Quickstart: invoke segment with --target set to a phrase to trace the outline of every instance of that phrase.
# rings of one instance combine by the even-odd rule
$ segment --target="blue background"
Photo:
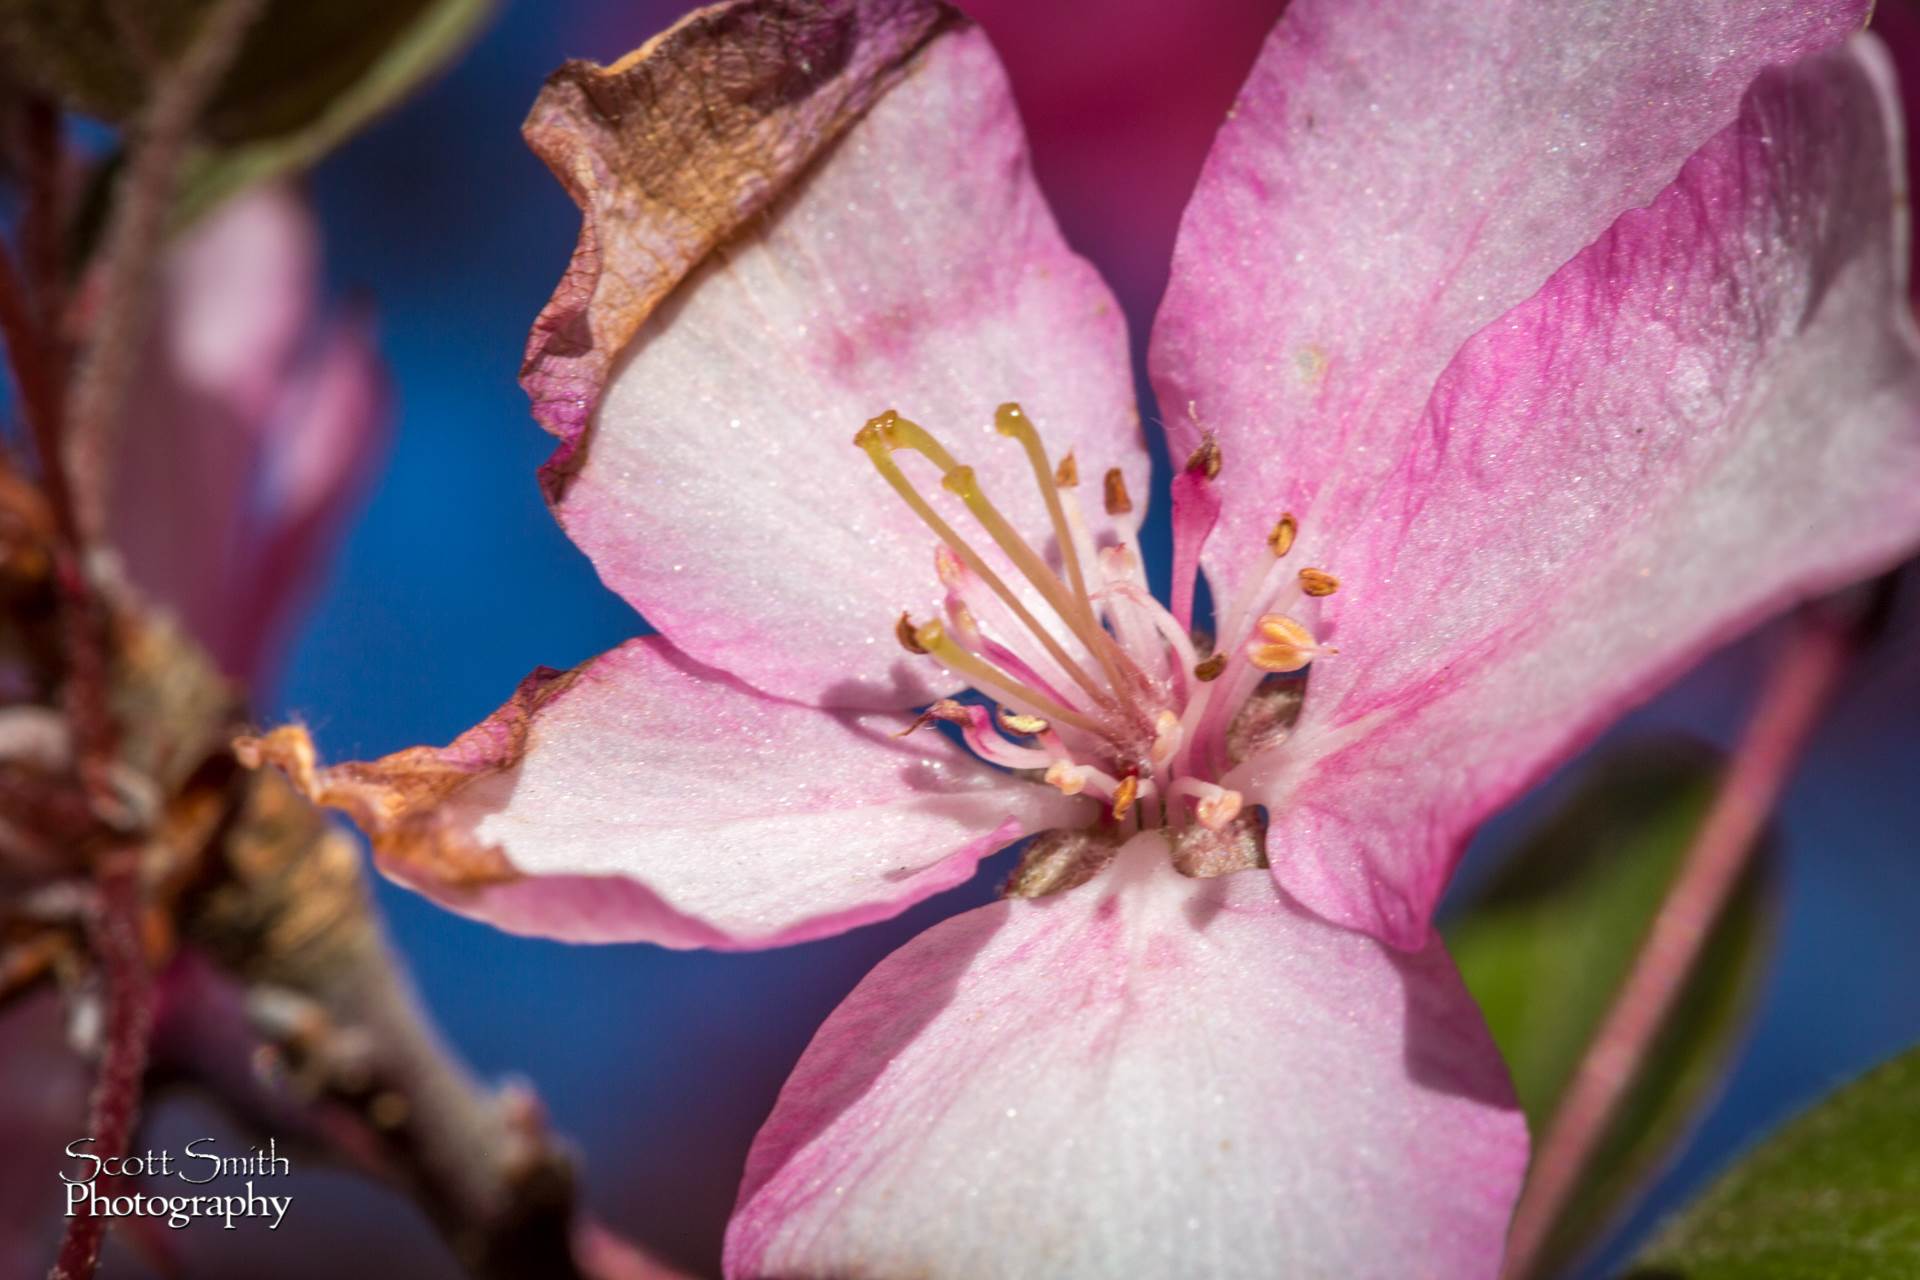
[[[531,421],[514,376],[527,329],[566,262],[578,223],[571,203],[518,141],[517,126],[545,74],[570,55],[610,61],[673,19],[681,5],[524,2],[510,7],[453,73],[328,162],[313,178],[337,290],[372,294],[399,400],[393,451],[265,706],[269,718],[304,718],[329,759],[364,758],[419,742],[444,742],[491,711],[534,665],[569,666],[635,633],[637,622],[548,518],[533,476],[550,443]],[[577,948],[505,937],[383,883],[380,896],[393,935],[448,1038],[484,1076],[529,1078],[584,1157],[591,1204],[610,1224],[684,1264],[711,1271],[746,1146],[811,1031],[870,965],[934,919],[988,898],[1003,869],[991,866],[979,879],[890,923],[799,949],[728,957],[643,947]],[[1741,1144],[1842,1078],[1920,1037],[1920,933],[1909,924],[1920,898],[1920,789],[1913,786],[1920,666],[1883,655],[1861,673],[1817,742],[1783,813],[1788,887],[1782,947],[1741,1068],[1646,1212],[1676,1203]],[[1279,6],[1266,0],[1179,5],[1074,3],[987,5],[981,15],[1007,58],[1034,132],[1039,172],[1071,239],[1114,280],[1140,345],[1162,282],[1175,219],[1206,141]],[[195,1274],[344,1275],[455,1276],[451,1262],[408,1207],[342,1176],[302,1172],[294,1214],[273,1243],[189,1231]],[[1735,726],[1758,667],[1752,644],[1701,671],[1635,721],[1720,734]],[[205,1127],[204,1112],[173,1113],[167,1128]],[[1509,818],[1481,841],[1496,847]]]

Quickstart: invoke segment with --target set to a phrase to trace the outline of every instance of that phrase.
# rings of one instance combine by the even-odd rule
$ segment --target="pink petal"
[[[543,422],[563,440],[545,474],[561,521],[607,582],[688,654],[775,694],[832,706],[907,706],[954,687],[892,643],[892,625],[904,609],[925,617],[941,594],[930,565],[934,540],[850,442],[861,423],[891,406],[942,436],[1021,530],[1050,527],[1022,451],[991,427],[998,403],[1021,400],[1057,456],[1075,450],[1097,525],[1101,473],[1122,467],[1134,495],[1146,494],[1147,465],[1133,405],[1122,316],[1094,271],[1066,248],[1034,184],[1006,78],[982,34],[938,4],[871,1],[816,10],[748,0],[694,15],[630,65],[564,70],[535,107],[528,136],[581,200],[587,219],[573,265],[536,329],[525,380]],[[946,506],[936,473],[913,460],[908,470]],[[795,63],[794,48],[829,47],[812,63]]]
[[[1888,70],[1875,41],[1863,36],[1853,47],[1762,75],[1736,124],[1705,146],[1652,206],[1629,213],[1530,300],[1469,341],[1436,390],[1417,437],[1385,482],[1373,510],[1330,555],[1343,586],[1325,602],[1321,631],[1341,652],[1316,666],[1296,735],[1283,752],[1250,763],[1250,791],[1270,808],[1269,856],[1284,886],[1317,911],[1413,947],[1421,943],[1434,902],[1471,827],[1679,668],[1777,608],[1882,569],[1920,543],[1920,375],[1905,309],[1905,241]]]
[[[944,921],[885,960],[829,1019],[801,1059],[753,1148],[725,1251],[728,1276],[1191,1276],[1493,1277],[1527,1155],[1527,1133],[1496,1050],[1439,942],[1412,956],[1312,919],[1255,872],[1194,881],[1171,871],[1160,836],[1138,836],[1099,880],[1052,898],[1006,901]]]
[[[229,674],[250,682],[263,676],[294,608],[321,568],[383,436],[387,417],[383,377],[364,321],[340,323],[317,341],[319,239],[311,213],[291,189],[269,186],[235,199],[214,213],[173,251],[136,402],[122,431],[113,513],[115,540],[133,580],[151,599],[175,612]]]
[[[512,931],[579,941],[650,941],[673,947],[754,948],[805,941],[885,918],[970,876],[979,860],[1027,833],[1091,813],[1047,788],[986,768],[935,732],[896,738],[907,716],[827,712],[767,697],[686,658],[657,636],[634,640],[569,673],[537,672],[505,707],[445,749],[415,748],[373,762],[317,771],[305,732],[284,728],[253,744],[253,758],[277,762],[314,799],[349,811],[371,837],[383,871],[456,910]]]
[[[318,233],[310,212],[289,189],[270,186],[229,202],[192,231],[170,254],[139,386],[120,432],[112,511],[114,540],[135,583],[178,616],[210,648],[225,649],[234,582],[241,576],[251,495],[268,415],[312,318],[317,295]]]
[[[267,443],[257,476],[242,571],[227,605],[225,636],[215,655],[250,683],[260,682],[278,655],[299,610],[316,585],[386,445],[392,412],[386,374],[367,317],[353,316],[332,324],[317,350],[291,371],[266,427]]]
[[[1433,384],[1468,336],[1523,300],[1626,210],[1654,198],[1696,148],[1734,118],[1743,91],[1758,69],[1830,46],[1864,22],[1866,0],[1760,3],[1676,0],[1627,6],[1512,0],[1473,4],[1296,0],[1273,32],[1217,141],[1183,223],[1168,293],[1154,329],[1150,363],[1177,459],[1200,440],[1183,410],[1190,403],[1224,449],[1223,517],[1204,560],[1218,599],[1260,558],[1261,541],[1283,510],[1301,517],[1301,551],[1309,560],[1371,506],[1374,491],[1404,458]]]

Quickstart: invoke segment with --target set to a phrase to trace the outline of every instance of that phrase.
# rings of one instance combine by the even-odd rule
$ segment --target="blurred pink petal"
[[[1282,510],[1300,517],[1303,562],[1318,564],[1374,502],[1377,489],[1409,453],[1435,381],[1470,335],[1525,299],[1626,210],[1653,199],[1691,153],[1733,119],[1750,78],[1764,66],[1827,48],[1864,22],[1867,0],[1673,1],[1627,6],[1500,0],[1469,4],[1296,0],[1274,31],[1216,142],[1182,225],[1169,290],[1155,323],[1150,360],[1175,460],[1192,451],[1201,433],[1184,412],[1190,401],[1224,450],[1224,515],[1204,560],[1217,596],[1232,596]]]
[[[1418,432],[1378,488],[1369,514],[1320,541],[1344,585],[1324,603],[1319,630],[1341,653],[1318,666],[1294,740],[1249,768],[1248,792],[1270,808],[1269,856],[1284,886],[1330,918],[1416,946],[1465,839],[1480,820],[1685,664],[1792,600],[1830,590],[1890,565],[1920,541],[1920,368],[1909,327],[1897,321],[1905,302],[1891,73],[1876,43],[1863,36],[1852,48],[1762,75],[1736,123],[1699,152],[1651,207],[1629,212],[1535,296],[1471,339],[1440,382]]]
[[[1072,813],[1066,798],[979,763],[933,731],[899,740],[894,716],[828,712],[767,697],[680,655],[660,637],[637,639],[568,674],[530,680],[516,699],[448,749],[417,748],[369,765],[348,765],[306,780],[310,790],[363,819],[385,871],[455,909],[509,930],[582,941],[644,940],[677,947],[749,948],[805,941],[885,918],[970,876],[979,860],[1031,831],[1059,823]],[[266,749],[299,771],[312,749],[296,731],[280,730]]]
[[[886,959],[829,1019],[801,1059],[755,1144],[727,1242],[729,1277],[890,1275],[1485,1277],[1497,1271],[1509,1208],[1526,1164],[1527,1134],[1496,1050],[1439,942],[1412,956],[1323,923],[1291,904],[1259,873],[1190,881],[1168,867],[1162,835],[1138,835],[1100,882],[1049,899],[1003,902],[944,921]]]
[[[1047,530],[1047,518],[1019,447],[997,439],[991,424],[995,404],[1017,398],[1062,451],[1071,447],[1091,478],[1121,467],[1134,493],[1147,493],[1147,460],[1133,403],[1123,319],[1095,272],[1067,249],[1033,183],[1016,112],[996,60],[978,30],[954,26],[936,6],[862,3],[801,19],[749,9],[707,37],[697,16],[664,46],[690,74],[725,86],[744,73],[825,76],[768,111],[751,144],[730,143],[722,153],[689,162],[686,152],[714,145],[674,102],[647,100],[642,89],[667,73],[644,62],[622,72],[564,72],[538,104],[528,136],[575,189],[589,216],[573,268],[539,325],[526,379],[538,414],[565,441],[547,469],[559,519],[609,585],[676,645],[769,693],[829,706],[907,706],[958,687],[884,638],[876,644],[873,623],[938,602],[926,527],[900,502],[877,490],[872,463],[851,443],[864,420],[893,405],[967,447],[982,485],[1021,530]],[[692,190],[634,211],[665,163],[699,178]],[[804,74],[784,58],[794,42],[824,41],[841,49],[835,60]],[[703,40],[779,39],[780,47],[750,58],[714,59]],[[817,117],[888,90],[837,142]],[[576,78],[604,75],[584,106]],[[646,102],[612,120],[598,114],[633,98]],[[936,484],[927,486],[957,522],[965,517]],[[722,205],[713,188],[740,185]]]
[[[272,186],[235,199],[212,214],[173,251],[138,393],[125,426],[115,491],[114,538],[135,583],[181,618],[230,675],[257,682],[276,658],[294,609],[314,584],[385,435],[385,381],[364,320],[354,319],[323,325],[318,318],[318,235],[309,211],[293,191]]]

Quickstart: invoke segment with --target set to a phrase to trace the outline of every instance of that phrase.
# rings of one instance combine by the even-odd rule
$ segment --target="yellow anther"
[[[1196,805],[1196,815],[1201,824],[1209,830],[1219,830],[1237,817],[1243,807],[1243,797],[1238,791],[1222,788],[1200,798]]]
[[[937,652],[948,645],[945,627],[936,619],[920,625],[914,629],[912,638],[922,654],[929,654]]]
[[[1260,670],[1279,673],[1296,671],[1308,665],[1322,650],[1309,629],[1291,617],[1280,614],[1265,614],[1257,621],[1255,638],[1250,641],[1246,650],[1250,663]]]
[[[996,720],[999,726],[1003,731],[1016,736],[1035,736],[1048,732],[1050,727],[1048,721],[1037,715],[1014,712],[1003,707],[997,709]]]
[[[1275,525],[1268,538],[1269,548],[1276,559],[1285,557],[1291,549],[1297,536],[1298,524],[1292,513],[1285,513]]]
[[[1044,776],[1045,782],[1055,787],[1067,796],[1078,795],[1083,791],[1092,771],[1084,766],[1077,766],[1065,760],[1056,760],[1048,766]]]
[[[926,655],[929,651],[920,645],[915,634],[916,628],[908,612],[903,611],[896,624],[895,633],[900,645],[910,653],[921,656]]]
[[[876,469],[901,498],[967,569],[993,591],[1057,662],[1100,706],[1111,709],[1113,698],[1092,679],[1003,580],[927,501],[904,475],[891,456],[896,448],[908,448],[921,453],[947,473],[958,467],[945,449],[921,428],[890,410],[868,421],[854,440],[868,455]],[[997,521],[999,516],[983,498],[979,504]],[[989,529],[1000,542],[1000,529],[990,525]],[[1009,550],[1017,564],[1021,558]]]
[[[1299,578],[1302,590],[1308,595],[1314,597],[1324,597],[1332,595],[1338,590],[1339,582],[1337,578],[1327,572],[1314,568],[1305,568],[1300,571]]]
[[[1155,717],[1154,738],[1150,751],[1150,759],[1157,770],[1172,759],[1180,747],[1182,738],[1180,717],[1170,710],[1162,709]]]
[[[1106,473],[1104,483],[1105,509],[1109,515],[1119,515],[1131,512],[1133,507],[1123,473],[1119,468],[1111,468]]]
[[[1115,821],[1121,821],[1125,819],[1135,803],[1139,790],[1139,780],[1137,776],[1129,775],[1119,782],[1112,800],[1111,812]]]

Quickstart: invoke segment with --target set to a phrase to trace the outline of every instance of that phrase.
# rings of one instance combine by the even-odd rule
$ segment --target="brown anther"
[[[1338,590],[1339,582],[1337,578],[1330,574],[1316,568],[1305,568],[1300,571],[1299,578],[1302,590],[1308,595],[1314,597],[1324,597],[1332,595]]]
[[[1123,821],[1134,806],[1139,790],[1139,781],[1137,776],[1129,775],[1119,782],[1112,800],[1111,813],[1115,821]]]
[[[920,644],[916,636],[916,628],[909,613],[903,611],[896,625],[896,638],[904,649],[913,654],[923,656],[928,654],[929,650]]]
[[[1118,515],[1131,512],[1133,507],[1122,471],[1118,468],[1112,468],[1106,472],[1104,486],[1105,509],[1109,515]]]
[[[1077,487],[1079,483],[1079,474],[1075,456],[1070,450],[1058,464],[1055,471],[1054,482],[1058,488],[1070,488]]]
[[[1199,662],[1192,671],[1196,679],[1202,682],[1209,682],[1218,678],[1224,670],[1227,662],[1227,654],[1217,652]]]
[[[1050,727],[1049,722],[1040,716],[1024,713],[1012,712],[1002,706],[996,709],[996,722],[1002,731],[1017,736],[1034,736],[1047,732]]]
[[[1296,519],[1291,513],[1285,513],[1275,525],[1268,538],[1269,548],[1276,559],[1285,557],[1292,548],[1297,534],[1298,526]]]
[[[969,718],[966,707],[955,700],[943,698],[935,701],[907,727],[892,736],[902,738],[937,720],[964,725],[968,722]]]
[[[1218,476],[1222,465],[1222,453],[1215,439],[1210,434],[1203,437],[1201,444],[1193,452],[1187,460],[1185,468],[1187,472],[1203,474],[1206,479],[1212,480]]]

